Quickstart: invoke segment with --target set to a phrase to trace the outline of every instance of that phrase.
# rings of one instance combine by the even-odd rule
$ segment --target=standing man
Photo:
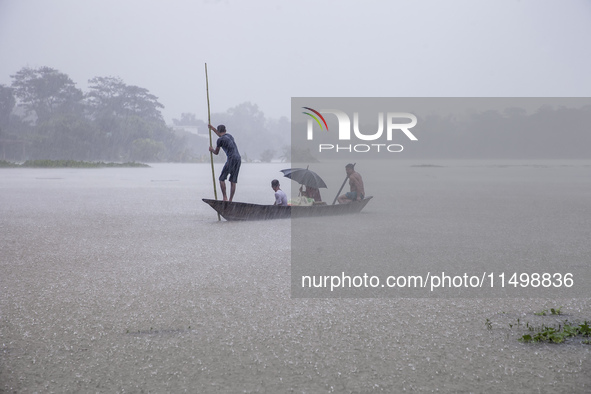
[[[234,139],[231,135],[226,133],[226,129],[225,125],[219,125],[217,129],[210,124],[209,128],[215,132],[218,137],[216,149],[214,149],[210,146],[208,150],[217,156],[221,147],[227,156],[227,160],[223,168],[219,178],[221,191],[223,196],[223,201],[227,201],[231,202],[235,193],[238,176],[241,164],[241,157]],[[231,184],[229,201],[226,194],[226,185],[225,181],[228,176]]]
[[[275,179],[271,182],[272,189],[275,191],[275,201],[274,205],[284,206],[288,206],[288,201],[287,196],[280,188],[279,180]]]
[[[365,195],[363,182],[362,178],[360,174],[354,170],[354,164],[347,164],[345,168],[346,169],[346,173],[349,179],[350,191],[345,194],[338,197],[338,202],[341,204],[346,204],[350,203],[354,201],[359,201],[363,200]]]

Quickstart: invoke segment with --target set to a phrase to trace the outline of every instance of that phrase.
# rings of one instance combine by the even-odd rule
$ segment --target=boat
[[[327,205],[325,204],[316,204],[308,206],[291,206],[263,205],[240,202],[232,202],[208,199],[201,199],[209,205],[228,221],[264,220],[307,217],[313,217],[339,215],[357,213],[359,213],[373,197],[369,196],[360,201],[355,201],[348,204]]]

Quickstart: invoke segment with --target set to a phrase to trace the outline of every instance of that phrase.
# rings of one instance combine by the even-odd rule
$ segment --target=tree
[[[160,110],[165,107],[158,101],[158,97],[150,93],[147,89],[131,85],[126,85],[119,77],[96,77],[89,80],[90,86],[90,91],[86,96],[86,101],[91,113],[92,117],[113,117],[126,118],[130,116],[137,116],[147,120],[158,122],[165,124]]]
[[[236,140],[242,157],[244,161],[248,162],[249,158],[259,158],[264,159],[262,155],[267,149],[276,152],[280,151],[282,147],[291,143],[291,124],[285,116],[277,120],[273,119],[267,119],[256,104],[245,102],[222,113],[216,113],[212,114],[212,124],[217,125],[222,124],[226,125],[228,131]],[[182,114],[180,120],[176,119],[174,121],[175,125],[181,127],[184,125],[189,126],[195,126],[199,129],[203,128],[207,130],[205,122],[196,119],[195,115],[191,114]]]
[[[218,124],[223,123],[227,126],[228,132],[234,136],[236,140],[241,153],[249,153],[251,157],[257,157],[265,149],[269,147],[266,143],[269,137],[267,130],[265,128],[265,117],[264,113],[260,111],[257,105],[249,102],[245,102],[228,110],[225,119],[222,117]],[[219,119],[217,116],[215,119]]]
[[[199,126],[203,125],[208,126],[201,120],[197,119],[195,114],[193,113],[181,113],[181,118],[179,119],[173,119],[173,124],[177,126]]]
[[[82,91],[75,87],[75,83],[66,74],[62,73],[55,69],[48,67],[41,67],[36,69],[25,67],[12,76],[13,80],[12,86],[14,90],[14,94],[26,111],[27,115],[35,115],[37,124],[49,120],[53,114],[70,112],[71,113],[81,108],[81,100],[83,96]]]
[[[280,158],[282,162],[290,162],[291,160],[291,146],[289,145],[284,145],[281,149],[281,156],[278,158]]]
[[[285,145],[291,145],[291,124],[288,118],[282,117],[278,119],[268,119],[266,123],[266,129],[268,130],[269,136],[267,143],[277,150],[281,149]]]
[[[273,150],[271,149],[266,149],[266,150],[262,152],[260,158],[261,158],[261,162],[271,162],[275,154]]]
[[[30,150],[30,154],[37,158],[57,160],[57,159],[88,160],[99,158],[101,153],[98,149],[105,145],[99,140],[101,136],[96,130],[92,123],[82,116],[76,116],[72,114],[55,114],[48,120],[36,126],[35,129],[37,133],[31,138]]]
[[[16,101],[11,88],[0,84],[0,129],[5,127],[8,125],[10,116],[14,108]]]
[[[157,142],[151,139],[137,139],[133,141],[132,158],[133,160],[153,162],[161,160],[161,155],[165,150],[165,145],[161,142]]]
[[[157,97],[144,88],[125,84],[119,77],[96,77],[89,80],[90,90],[85,97],[89,116],[97,124],[99,129],[107,137],[105,150],[110,158],[120,160],[139,157],[148,158],[153,161],[182,157],[184,148],[172,131],[165,124],[160,109],[165,107],[159,102]]]

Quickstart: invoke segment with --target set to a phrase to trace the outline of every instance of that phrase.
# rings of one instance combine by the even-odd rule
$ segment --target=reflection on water
[[[591,319],[590,299],[477,300],[363,299],[330,300],[290,299],[291,220],[239,223],[218,221],[214,211],[200,200],[213,194],[210,166],[161,164],[148,169],[0,169],[0,361],[0,391],[77,392],[153,391],[158,392],[362,392],[435,391],[589,391],[590,348],[578,342],[558,346],[521,344],[516,340],[523,332],[508,326],[518,319],[523,323],[541,318],[532,312],[561,306],[569,320]],[[480,168],[452,168],[446,163],[401,163],[399,168],[383,169],[395,177],[397,189],[386,189],[369,172],[364,173],[368,193],[377,196],[364,214],[376,216],[388,201],[394,201],[402,225],[425,231],[431,223],[428,215],[417,217],[404,209],[408,204],[436,211],[442,207],[424,195],[434,192],[445,196],[444,182],[461,181],[471,171],[477,189]],[[243,165],[235,200],[265,204],[273,201],[270,179],[281,179],[283,189],[290,193],[290,181],[279,177],[284,164]],[[333,194],[340,185],[345,174],[338,168],[322,174]],[[578,191],[585,202],[589,167],[574,167],[586,177]],[[409,164],[440,164],[445,167],[421,168]],[[504,177],[486,166],[487,177]],[[486,318],[493,322],[491,331],[485,327]],[[566,184],[557,179],[552,185],[559,188]]]

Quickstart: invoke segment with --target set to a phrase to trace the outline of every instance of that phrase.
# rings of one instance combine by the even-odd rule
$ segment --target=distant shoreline
[[[3,160],[0,160],[0,168],[97,168],[114,167],[119,168],[124,167],[128,168],[132,167],[149,168],[150,166],[144,163],[132,162],[119,163],[111,162],[101,162],[103,161],[95,162],[86,161],[66,160],[28,160],[20,164]]]

